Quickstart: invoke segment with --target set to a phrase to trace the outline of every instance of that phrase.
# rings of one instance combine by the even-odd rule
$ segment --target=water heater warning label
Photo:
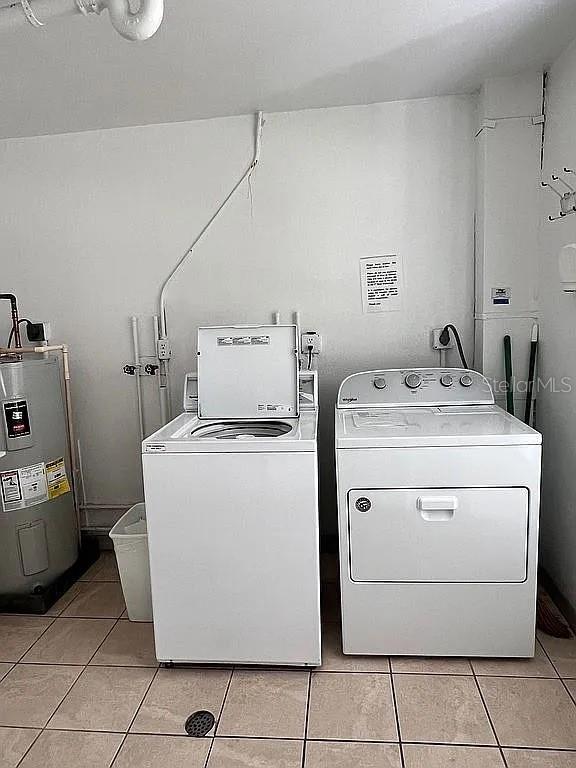
[[[3,509],[7,511],[21,507],[22,495],[22,491],[17,470],[1,472],[0,477],[0,481]]]
[[[66,473],[64,458],[62,457],[54,461],[46,463],[45,467],[48,492],[48,498],[53,499],[64,494],[70,492],[70,485]]]
[[[30,422],[28,410],[28,405],[25,399],[11,402],[4,403],[4,416],[6,428],[6,432],[9,439],[13,439],[30,435]]]
[[[33,506],[57,497],[70,491],[70,487],[63,457],[47,463],[42,462],[11,470],[0,472],[0,495],[3,511],[8,512]]]

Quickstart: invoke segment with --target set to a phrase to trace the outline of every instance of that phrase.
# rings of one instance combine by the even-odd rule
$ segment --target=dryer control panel
[[[494,405],[494,396],[488,380],[476,371],[457,368],[408,368],[406,369],[389,369],[356,373],[346,378],[339,388],[337,408],[429,406],[462,405]]]

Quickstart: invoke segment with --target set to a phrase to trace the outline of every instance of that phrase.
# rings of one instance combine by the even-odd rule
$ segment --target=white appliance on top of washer
[[[185,412],[143,442],[143,465],[150,562],[156,657],[163,662],[222,662],[317,666],[321,660],[317,448],[317,392],[315,373],[298,374],[298,340],[296,326],[269,326],[200,328],[198,332],[198,375],[187,374],[184,395]]]
[[[349,654],[533,657],[534,653],[537,558],[541,453],[541,435],[495,405],[489,382],[476,371],[457,369],[411,369],[362,372],[346,378],[339,389],[336,413],[336,431],[343,650]]]

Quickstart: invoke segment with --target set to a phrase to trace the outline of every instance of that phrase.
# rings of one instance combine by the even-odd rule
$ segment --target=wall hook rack
[[[548,216],[548,221],[556,221],[572,214],[576,213],[576,189],[564,179],[560,173],[551,173],[549,182],[542,181],[541,186],[550,190],[560,198],[560,210],[558,216]],[[564,167],[564,173],[575,173],[572,169]],[[560,184],[565,188],[562,190],[557,188],[556,184]]]
[[[573,193],[576,192],[576,190],[564,179],[560,176],[558,175],[552,174],[551,178],[553,181],[557,181],[559,182],[566,187],[569,191]]]

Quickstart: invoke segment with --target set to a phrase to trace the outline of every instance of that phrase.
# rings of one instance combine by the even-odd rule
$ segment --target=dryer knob
[[[405,378],[404,382],[407,387],[411,389],[416,389],[420,387],[422,383],[422,378],[420,374],[414,373],[409,373]]]
[[[464,387],[470,387],[473,383],[473,378],[469,374],[465,374],[460,377],[460,384]]]
[[[386,379],[383,377],[377,377],[373,379],[373,384],[376,389],[384,389],[386,386]]]
[[[445,387],[449,387],[452,386],[453,382],[453,377],[449,374],[445,374],[440,377],[440,381],[441,385]]]

